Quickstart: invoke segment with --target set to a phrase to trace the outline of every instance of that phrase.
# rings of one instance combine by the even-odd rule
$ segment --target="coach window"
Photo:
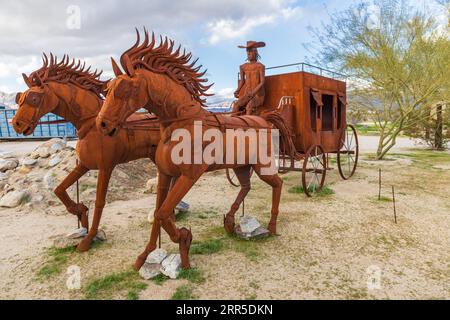
[[[322,130],[325,131],[332,131],[333,129],[333,104],[334,96],[325,94],[322,97],[323,104],[322,111]]]
[[[311,127],[313,131],[316,131],[316,122],[318,117],[319,119],[320,115],[320,113],[318,116],[319,109],[318,111],[318,107],[322,105],[322,99],[321,94],[318,90],[314,89],[311,90],[310,101],[310,121]]]

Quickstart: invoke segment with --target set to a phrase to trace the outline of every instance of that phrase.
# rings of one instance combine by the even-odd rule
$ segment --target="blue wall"
[[[76,131],[73,125],[69,123],[52,124],[48,124],[38,125],[34,131],[33,135],[28,136],[18,135],[14,130],[12,126],[11,121],[15,114],[16,110],[0,110],[0,139],[6,139],[10,138],[19,139],[24,138],[22,139],[41,137],[45,138],[56,137],[76,137]],[[53,114],[49,114],[41,118],[41,121],[48,121],[58,120],[63,119]]]

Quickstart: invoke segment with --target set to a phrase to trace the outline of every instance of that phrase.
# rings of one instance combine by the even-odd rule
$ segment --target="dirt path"
[[[168,299],[182,286],[189,289],[191,297],[207,299],[310,299],[415,299],[450,298],[450,184],[450,170],[432,168],[432,164],[450,165],[450,154],[413,151],[405,155],[396,155],[399,160],[378,162],[362,161],[355,177],[348,181],[340,181],[336,170],[328,172],[327,183],[335,194],[308,199],[302,194],[288,192],[290,188],[300,183],[299,173],[290,173],[284,176],[284,186],[278,230],[281,236],[259,241],[242,241],[226,236],[222,230],[222,217],[238,191],[227,184],[224,174],[209,174],[202,178],[185,198],[191,205],[191,212],[180,220],[179,226],[192,226],[196,245],[211,246],[211,238],[221,247],[212,254],[191,254],[192,264],[205,281],[168,280],[160,285],[146,280],[147,287],[138,294],[141,299]],[[149,208],[154,205],[155,196],[133,193],[130,200],[107,203],[102,224],[108,235],[108,241],[87,254],[69,253],[60,271],[43,280],[36,275],[51,260],[47,252],[52,243],[51,236],[69,231],[76,226],[72,216],[65,215],[62,207],[55,207],[50,214],[39,211],[0,209],[0,276],[1,298],[86,298],[86,286],[95,279],[129,270],[131,265],[146,243],[150,226],[146,219]],[[255,216],[266,225],[269,218],[270,190],[254,176],[252,189],[246,201],[247,213]],[[81,267],[82,290],[69,291],[66,287],[66,269],[70,264]],[[392,203],[388,200],[391,185],[396,185],[398,224],[393,223]],[[382,202],[378,200],[378,167],[383,167],[384,186]],[[173,253],[178,248],[163,234],[163,247]],[[127,298],[126,290],[117,286],[110,298]],[[367,281],[375,277],[375,287],[368,288]]]

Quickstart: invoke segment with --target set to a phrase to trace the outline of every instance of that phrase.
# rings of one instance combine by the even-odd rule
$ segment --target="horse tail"
[[[279,130],[280,134],[280,152],[288,155],[291,157],[295,157],[296,149],[293,140],[293,135],[290,129],[286,125],[285,121],[278,111],[272,111],[261,115],[265,120],[274,125],[275,128]]]

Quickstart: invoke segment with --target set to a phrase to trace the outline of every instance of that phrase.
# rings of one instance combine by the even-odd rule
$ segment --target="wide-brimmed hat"
[[[238,48],[248,49],[257,48],[265,47],[265,42],[248,41],[246,46],[238,46]]]

